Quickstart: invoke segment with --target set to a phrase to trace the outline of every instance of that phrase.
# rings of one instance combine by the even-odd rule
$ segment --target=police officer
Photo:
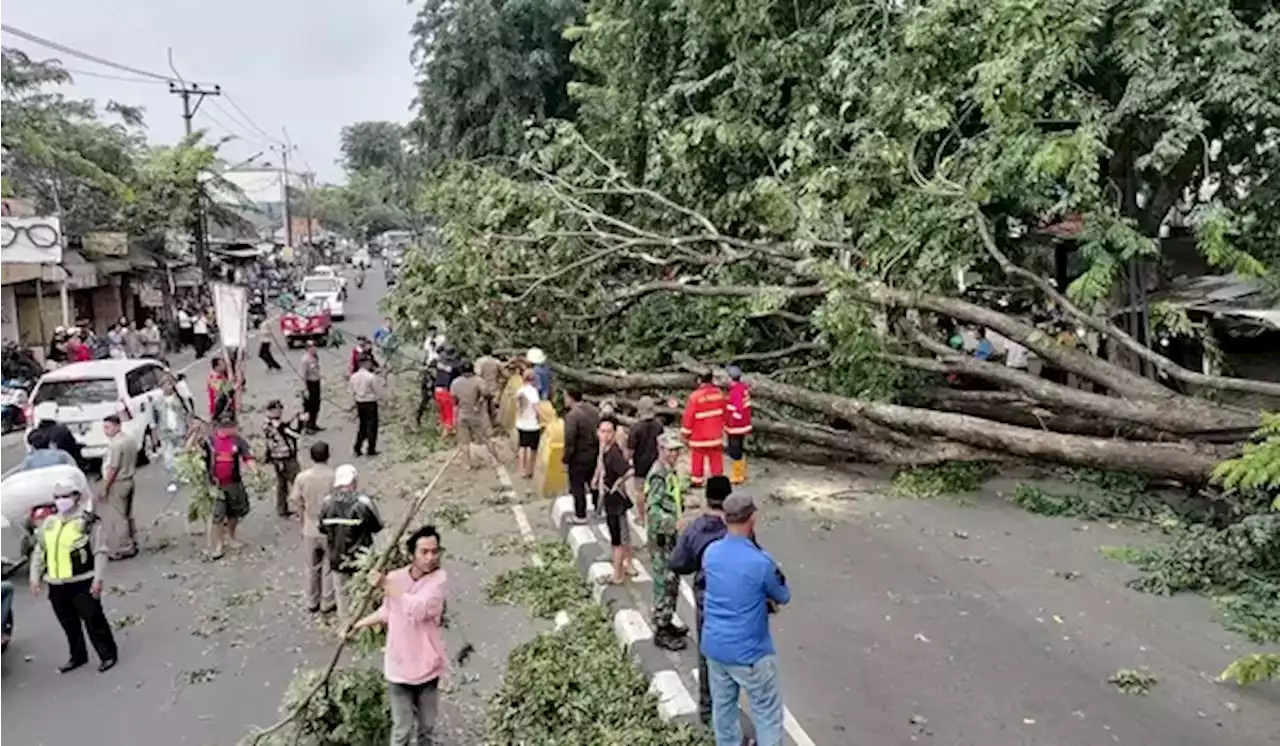
[[[59,673],[68,673],[86,664],[89,659],[84,637],[86,631],[100,661],[98,672],[106,672],[117,663],[117,646],[100,600],[108,557],[108,548],[99,523],[86,499],[87,483],[76,484],[64,479],[55,483],[54,500],[57,512],[45,519],[37,529],[37,547],[33,550],[30,571],[30,590],[33,595],[39,595],[42,583],[47,586],[52,608],[67,638],[70,657],[59,669]]]

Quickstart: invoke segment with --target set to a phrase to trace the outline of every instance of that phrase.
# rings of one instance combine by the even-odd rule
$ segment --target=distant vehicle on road
[[[280,326],[288,347],[292,348],[299,344],[311,340],[322,346],[327,345],[332,328],[332,318],[329,310],[322,302],[307,301],[281,316]]]
[[[368,269],[372,266],[372,257],[367,249],[362,248],[357,250],[352,254],[351,263],[352,267]]]
[[[304,302],[317,302],[327,306],[330,316],[335,320],[342,320],[345,316],[345,310],[346,290],[344,284],[337,277],[326,275],[312,275],[303,280],[301,288],[302,297]]]
[[[153,431],[153,410],[157,401],[163,397],[161,381],[168,373],[167,367],[153,359],[104,359],[69,364],[42,376],[33,391],[25,413],[28,433],[36,426],[34,412],[36,407],[50,403],[56,406],[54,420],[67,426],[82,448],[82,459],[99,462],[107,453],[107,437],[103,429],[103,419],[116,414],[121,420],[122,433],[138,444],[139,464],[145,464],[157,452],[158,442]]]

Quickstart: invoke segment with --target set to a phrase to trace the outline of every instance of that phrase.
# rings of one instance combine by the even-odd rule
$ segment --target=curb
[[[615,586],[598,582],[612,573],[611,565],[606,559],[610,551],[602,522],[594,521],[585,525],[570,524],[573,513],[573,498],[567,495],[555,499],[551,507],[552,524],[562,539],[569,544],[579,570],[588,581],[597,602],[611,610],[615,634],[641,667],[651,677],[650,691],[657,694],[659,714],[665,720],[674,720],[696,726],[699,722],[696,693],[691,693],[672,663],[675,656],[680,658],[682,667],[696,672],[696,636],[690,635],[690,648],[683,653],[671,653],[654,645],[654,634],[644,612],[637,607],[635,595],[651,594],[652,576],[639,559],[634,560],[634,566],[638,573],[628,586]],[[628,516],[634,543],[644,547],[648,535]],[[693,598],[687,583],[681,580],[681,602],[687,602],[691,611]],[[695,656],[695,663],[686,666],[688,655]],[[684,625],[677,611],[676,622]]]

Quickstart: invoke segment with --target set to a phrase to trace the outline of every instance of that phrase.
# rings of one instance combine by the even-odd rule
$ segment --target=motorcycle
[[[360,289],[363,285],[365,280],[365,272],[362,267],[358,272],[356,276],[356,287]]]
[[[25,409],[33,382],[26,379],[5,379],[0,387],[0,431],[6,433],[23,428],[26,424]]]

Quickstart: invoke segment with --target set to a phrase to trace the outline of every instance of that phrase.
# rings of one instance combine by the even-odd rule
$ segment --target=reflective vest
[[[752,409],[748,385],[740,381],[735,381],[730,385],[727,406],[727,414],[725,432],[730,435],[746,435],[752,431]]]
[[[86,529],[85,519],[80,517],[65,520],[58,516],[47,518],[41,529],[41,544],[45,559],[45,575],[50,582],[59,583],[92,577],[95,567],[95,559],[90,534]]]
[[[708,383],[700,386],[690,395],[683,414],[681,432],[686,437],[691,448],[702,448],[721,447],[723,442],[725,406],[726,400],[722,391],[716,386]]]

